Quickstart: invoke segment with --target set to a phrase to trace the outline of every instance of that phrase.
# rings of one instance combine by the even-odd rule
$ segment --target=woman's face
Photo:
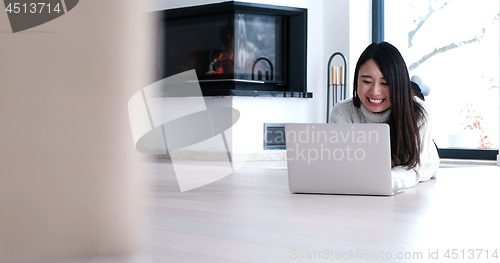
[[[369,59],[360,68],[358,75],[357,84],[358,84],[357,91],[359,97],[361,101],[366,107],[366,108],[372,112],[382,112],[386,110],[391,107],[389,88],[388,84],[384,77],[379,68],[373,59]]]

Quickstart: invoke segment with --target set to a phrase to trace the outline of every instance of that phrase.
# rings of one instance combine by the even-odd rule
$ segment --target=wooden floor
[[[288,190],[286,169],[242,168],[232,175],[206,186],[186,192],[180,192],[171,164],[159,162],[144,163],[145,173],[148,177],[148,191],[145,239],[141,253],[129,259],[95,261],[91,262],[218,262],[354,262],[426,262],[431,258],[439,257],[434,262],[444,261],[448,250],[451,262],[459,262],[461,258],[473,257],[475,262],[500,262],[500,166],[442,167],[436,178],[418,185],[392,197],[302,194],[291,194]],[[458,260],[451,260],[454,251]],[[495,249],[499,258],[493,258]]]

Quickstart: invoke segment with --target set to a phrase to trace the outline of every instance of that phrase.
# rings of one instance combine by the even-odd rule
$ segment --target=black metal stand
[[[347,98],[347,62],[345,56],[341,53],[339,52],[335,52],[330,58],[328,62],[327,71],[327,112],[326,123],[330,122],[329,121],[330,109],[330,89],[332,86],[333,90],[333,105],[334,105],[338,102]],[[344,64],[344,83],[342,84],[332,84],[331,81],[331,63],[333,59],[333,58],[338,55],[342,57]]]

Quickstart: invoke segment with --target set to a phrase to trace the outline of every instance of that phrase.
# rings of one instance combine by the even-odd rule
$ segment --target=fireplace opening
[[[205,96],[220,95],[304,97],[312,97],[312,93],[307,93],[306,80],[307,9],[244,3],[231,1],[222,3],[160,11],[160,30],[158,36],[158,80],[195,68],[202,92]]]

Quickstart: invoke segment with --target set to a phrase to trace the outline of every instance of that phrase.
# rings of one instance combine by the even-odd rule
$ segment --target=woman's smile
[[[374,105],[378,105],[382,103],[385,99],[377,99],[368,97],[368,101],[369,99],[370,104]]]

